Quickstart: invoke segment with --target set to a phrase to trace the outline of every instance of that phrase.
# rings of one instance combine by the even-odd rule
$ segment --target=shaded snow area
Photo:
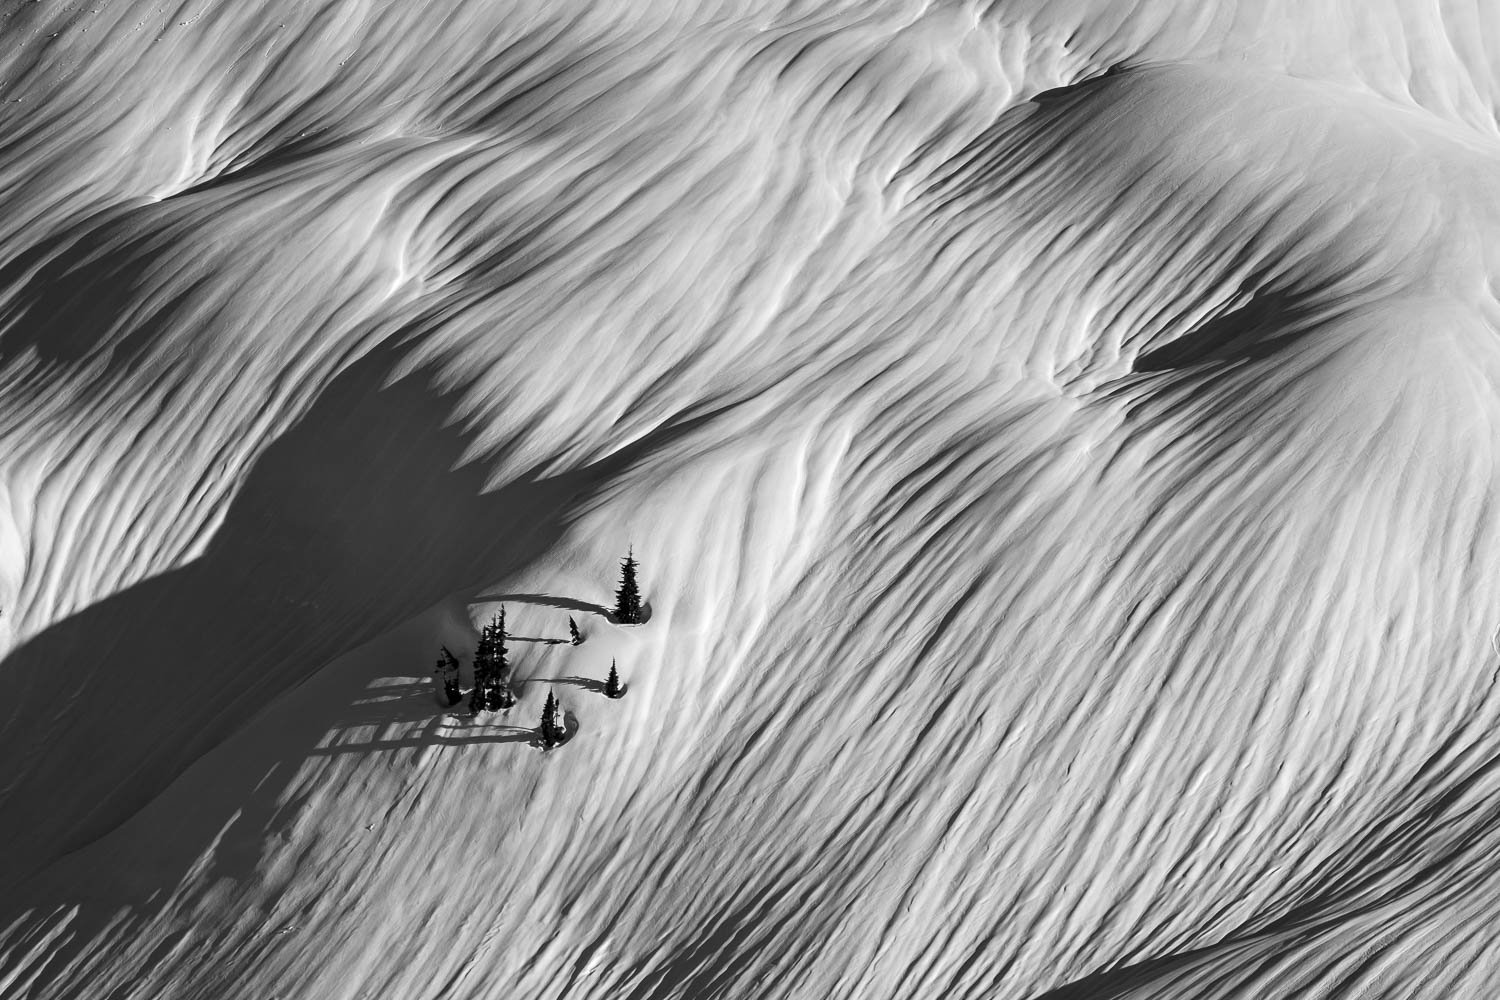
[[[1488,0],[1022,0],[983,3],[604,0],[9,1],[0,7],[0,991],[4,1000],[1082,1000],[1086,998],[1476,998],[1500,995],[1500,536],[1496,444],[1500,421],[1500,9]],[[505,608],[511,709],[469,714],[479,629]],[[620,561],[634,548],[645,622],[615,620]],[[447,646],[465,699],[450,707],[433,667]],[[537,727],[551,693],[567,742],[545,750]],[[611,661],[628,690],[604,696]]]

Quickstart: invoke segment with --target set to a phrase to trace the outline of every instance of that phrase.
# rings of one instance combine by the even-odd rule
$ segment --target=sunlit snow
[[[1022,0],[990,3],[605,0],[190,0],[10,1],[0,11],[0,996],[8,1000],[821,1000],[1500,996],[1500,524],[1500,123],[1500,8],[1482,0]],[[469,666],[480,626],[505,607],[519,704],[505,714],[444,707],[432,668],[444,644]],[[646,622],[611,621],[619,561],[634,547]],[[536,727],[549,691],[560,697],[571,739],[543,752]],[[615,701],[600,692],[612,660],[629,690]]]

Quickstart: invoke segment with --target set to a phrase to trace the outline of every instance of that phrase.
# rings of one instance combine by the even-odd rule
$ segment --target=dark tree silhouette
[[[570,615],[568,621],[571,642],[574,646],[583,644],[583,638],[578,629],[575,619]]]
[[[615,619],[622,624],[632,624],[639,623],[641,616],[641,601],[636,576],[639,563],[633,558],[633,546],[621,565],[621,580],[616,596]]]
[[[500,710],[507,709],[515,705],[515,697],[511,687],[511,672],[506,645],[505,610],[503,604],[499,613],[493,618],[490,626],[492,659],[492,682],[487,702],[491,709]]]
[[[459,676],[459,662],[446,646],[442,646],[435,671],[441,679],[446,704],[450,707],[462,699]]]
[[[488,709],[493,667],[493,645],[490,627],[486,626],[481,629],[480,637],[473,656],[474,672],[474,683],[470,698],[469,706],[470,714],[475,715]]]
[[[610,670],[604,686],[604,693],[608,698],[617,699],[623,696],[624,690],[621,686],[615,662],[612,658]]]
[[[558,719],[559,713],[559,707],[553,692],[550,689],[542,711],[540,726],[540,735],[544,748],[550,748],[560,743],[564,735],[563,728]]]
[[[510,672],[505,644],[504,607],[482,630],[474,656],[474,687],[470,701],[471,715],[481,711],[509,708],[515,702],[509,686]]]

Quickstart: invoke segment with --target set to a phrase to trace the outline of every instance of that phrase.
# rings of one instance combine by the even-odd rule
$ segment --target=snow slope
[[[1500,805],[1495,441],[1500,415],[1498,13],[1485,4],[1095,2],[766,4],[195,1],[184,6],[40,1],[0,9],[0,884],[0,998],[686,998],[1469,997],[1500,990]],[[503,603],[523,700],[510,714],[469,718],[435,703],[429,671],[441,643],[464,655]],[[620,628],[603,611],[629,545],[641,560],[649,622]],[[547,755],[529,744],[547,691],[560,694],[578,735]],[[618,702],[595,690],[614,658],[631,690]],[[587,641],[557,645],[573,614]]]

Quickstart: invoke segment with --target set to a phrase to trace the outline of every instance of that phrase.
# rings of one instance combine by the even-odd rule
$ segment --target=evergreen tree
[[[459,680],[459,662],[446,646],[442,646],[435,672],[440,676],[447,705],[452,706],[461,700],[461,692]]]
[[[476,661],[482,661],[488,664],[491,659],[493,651],[492,631],[489,625],[482,627],[474,655]]]
[[[641,602],[636,577],[638,562],[633,559],[633,546],[621,566],[621,580],[616,596],[615,616],[618,623],[631,624],[639,623],[641,616]]]
[[[622,697],[624,692],[620,684],[620,682],[615,662],[612,658],[611,667],[604,688],[604,693],[608,698],[615,699]]]
[[[576,622],[572,616],[569,616],[568,623],[571,643],[576,646],[582,644],[583,638],[578,629]]]
[[[515,698],[511,688],[511,668],[508,662],[508,654],[506,646],[505,611],[503,605],[498,615],[493,618],[490,626],[491,634],[492,666],[492,685],[488,702],[491,708],[497,710],[508,709],[514,705]]]
[[[433,671],[435,679],[443,688],[444,694],[443,704],[451,705],[452,701],[447,699],[447,687],[445,673],[446,667],[446,663],[443,657],[439,655],[436,660]]]
[[[554,692],[550,690],[543,708],[540,726],[540,735],[544,747],[550,748],[561,742],[563,735],[563,728],[558,722],[559,708]]]
[[[494,638],[492,626],[483,626],[474,655],[474,685],[470,701],[470,713],[475,714],[492,708],[491,700],[494,683]]]
[[[471,716],[487,709],[489,681],[487,675],[487,664],[476,652],[474,663],[474,685],[470,696],[469,709]]]

